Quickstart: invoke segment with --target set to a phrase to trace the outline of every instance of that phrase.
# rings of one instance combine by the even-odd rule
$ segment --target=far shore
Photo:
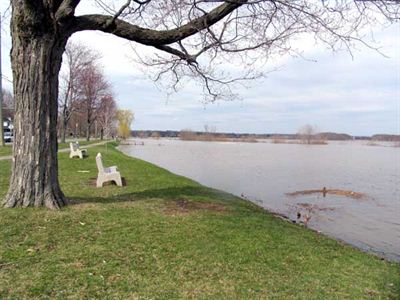
[[[252,136],[246,137],[237,138],[223,137],[211,137],[207,136],[205,137],[200,135],[200,136],[188,138],[174,137],[141,137],[133,136],[126,140],[121,143],[130,144],[128,143],[135,144],[135,139],[137,141],[136,145],[142,145],[146,139],[157,140],[176,140],[187,141],[210,142],[220,142],[243,143],[267,143],[276,144],[299,145],[311,146],[335,144],[335,143],[348,144],[356,144],[373,147],[389,147],[400,148],[400,142],[394,141],[382,141],[360,140],[321,140],[317,139],[308,141],[305,141],[301,139],[286,139],[273,137],[271,138],[256,138]]]

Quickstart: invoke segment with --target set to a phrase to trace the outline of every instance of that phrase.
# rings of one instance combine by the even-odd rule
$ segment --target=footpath
[[[102,141],[104,142],[95,143],[83,146],[81,147],[84,148],[89,148],[105,144],[108,141]],[[12,159],[12,155],[7,155],[9,156],[0,156],[0,161],[4,160],[8,160]],[[70,150],[69,146],[68,148],[65,148],[59,149],[58,153],[59,152],[69,152]]]

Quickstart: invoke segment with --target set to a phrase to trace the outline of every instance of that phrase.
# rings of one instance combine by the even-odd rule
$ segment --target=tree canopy
[[[131,136],[131,125],[134,119],[134,114],[132,111],[128,110],[120,109],[121,110],[117,110],[116,117],[118,124],[117,132],[119,137],[125,140]]]

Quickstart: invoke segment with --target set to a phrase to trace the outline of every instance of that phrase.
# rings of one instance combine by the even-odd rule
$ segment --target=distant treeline
[[[256,142],[256,139],[266,139],[271,137],[273,135],[267,134],[251,134],[223,133],[215,132],[193,131],[189,130],[173,131],[168,130],[166,131],[160,131],[147,130],[143,131],[132,131],[132,136],[142,138],[179,138],[185,140],[190,140],[213,141],[226,141],[236,139],[248,142]]]
[[[371,140],[378,141],[385,141],[400,142],[400,135],[396,135],[380,134],[376,134],[371,137]]]
[[[135,137],[147,138],[148,137],[158,137],[175,138],[179,138],[182,132],[183,131],[175,131],[169,130],[165,131],[147,130],[135,130],[133,131],[132,132],[132,136]],[[269,138],[273,135],[271,134],[251,134],[225,133],[221,133],[217,132],[213,133],[201,131],[192,131],[192,133],[199,136],[206,135],[212,135],[216,137],[237,138],[251,137],[255,137],[258,139],[264,139]]]
[[[217,139],[219,138],[240,139],[252,138],[253,139],[264,139],[279,138],[285,140],[294,140],[299,138],[299,134],[281,134],[271,133],[261,134],[239,133],[229,133],[213,132],[213,133],[201,131],[194,131],[191,133],[201,138],[204,135],[210,136],[211,135]],[[318,139],[327,140],[336,140],[340,141],[351,140],[364,140],[387,141],[400,141],[400,135],[396,135],[378,134],[371,136],[352,136],[347,134],[341,133],[327,132],[317,133],[316,135]],[[132,137],[149,138],[149,137],[158,138],[162,137],[165,138],[178,138],[182,135],[182,131],[167,130],[166,131],[156,130],[132,130]]]

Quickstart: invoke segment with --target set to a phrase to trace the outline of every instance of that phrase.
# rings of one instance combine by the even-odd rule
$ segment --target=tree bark
[[[64,107],[62,115],[62,119],[61,134],[61,143],[65,143],[66,141],[66,134],[68,127],[68,123],[69,119],[67,118],[67,114]]]
[[[90,141],[90,137],[91,123],[88,122],[87,124],[86,131],[86,140],[89,141]]]
[[[57,209],[67,204],[66,199],[60,188],[58,179],[57,140],[58,90],[58,76],[61,65],[62,57],[67,38],[60,37],[49,24],[39,27],[32,20],[40,16],[42,22],[46,15],[26,15],[29,13],[18,7],[13,7],[12,37],[13,41],[13,46],[11,54],[14,81],[15,117],[13,157],[12,164],[12,172],[9,189],[3,204],[7,207],[45,206],[51,209]]]
[[[66,137],[67,125],[65,121],[63,120],[62,130],[61,135],[61,143],[65,143],[66,141]]]

